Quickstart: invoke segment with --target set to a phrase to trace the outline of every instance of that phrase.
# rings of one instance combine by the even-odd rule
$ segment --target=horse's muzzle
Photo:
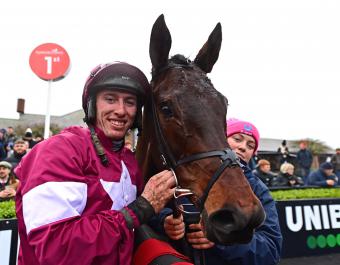
[[[226,207],[219,210],[207,216],[206,211],[203,211],[203,218],[204,226],[207,238],[211,241],[216,243],[225,245],[229,245],[237,243],[248,243],[252,238],[255,228],[259,227],[263,222],[265,218],[265,214],[263,209],[261,205],[254,207],[252,213],[248,214],[243,212],[238,208],[230,207]]]

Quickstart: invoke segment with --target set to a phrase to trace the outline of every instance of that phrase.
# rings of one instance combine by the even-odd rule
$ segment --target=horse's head
[[[152,93],[145,105],[143,123],[143,134],[138,144],[146,153],[137,155],[145,174],[151,174],[150,167],[156,167],[159,171],[162,167],[160,153],[164,156],[168,165],[174,169],[181,187],[189,190],[200,199],[194,203],[202,210],[205,230],[208,239],[217,243],[226,244],[248,242],[252,237],[254,229],[262,223],[264,218],[264,212],[261,204],[252,191],[244,175],[236,156],[228,147],[225,135],[225,129],[227,109],[227,99],[215,89],[206,74],[210,72],[218,58],[222,40],[221,25],[217,24],[215,28],[193,62],[180,55],[176,55],[168,59],[171,43],[171,36],[165,22],[162,14],[154,24],[151,35],[150,44],[150,55],[153,68]],[[146,137],[153,138],[153,142]]]

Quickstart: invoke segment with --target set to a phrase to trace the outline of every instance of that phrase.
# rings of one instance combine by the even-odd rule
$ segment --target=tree
[[[312,153],[313,155],[317,155],[325,153],[328,153],[333,150],[332,148],[327,145],[323,142],[317,139],[313,139],[307,138],[308,139],[303,139],[295,141],[293,141],[293,145],[298,148],[301,141],[305,141],[307,144],[308,148]]]
[[[44,135],[44,124],[40,123],[41,124],[31,124],[33,125],[22,127],[24,126],[19,125],[14,128],[15,132],[16,132],[17,136],[22,137],[25,135],[25,132],[27,128],[31,128],[32,129],[33,137],[37,137],[38,136],[43,137]],[[61,129],[57,124],[51,124],[50,127],[51,132],[52,130],[53,135],[56,134],[57,134],[61,131],[62,127]]]

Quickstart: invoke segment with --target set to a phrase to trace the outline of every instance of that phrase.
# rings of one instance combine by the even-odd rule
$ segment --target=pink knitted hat
[[[227,120],[226,136],[228,137],[234,134],[239,133],[245,134],[249,135],[253,137],[255,141],[255,148],[254,153],[257,151],[259,143],[260,136],[258,130],[252,123],[232,118]]]

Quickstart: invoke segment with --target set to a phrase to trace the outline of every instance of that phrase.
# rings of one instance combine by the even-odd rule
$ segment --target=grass
[[[274,200],[289,200],[304,199],[308,199],[329,198],[340,198],[340,188],[310,188],[308,189],[299,189],[281,190],[271,191],[271,195],[273,196]]]
[[[15,208],[15,201],[11,200],[7,201],[0,202],[0,219],[7,219],[14,218],[16,217]]]

